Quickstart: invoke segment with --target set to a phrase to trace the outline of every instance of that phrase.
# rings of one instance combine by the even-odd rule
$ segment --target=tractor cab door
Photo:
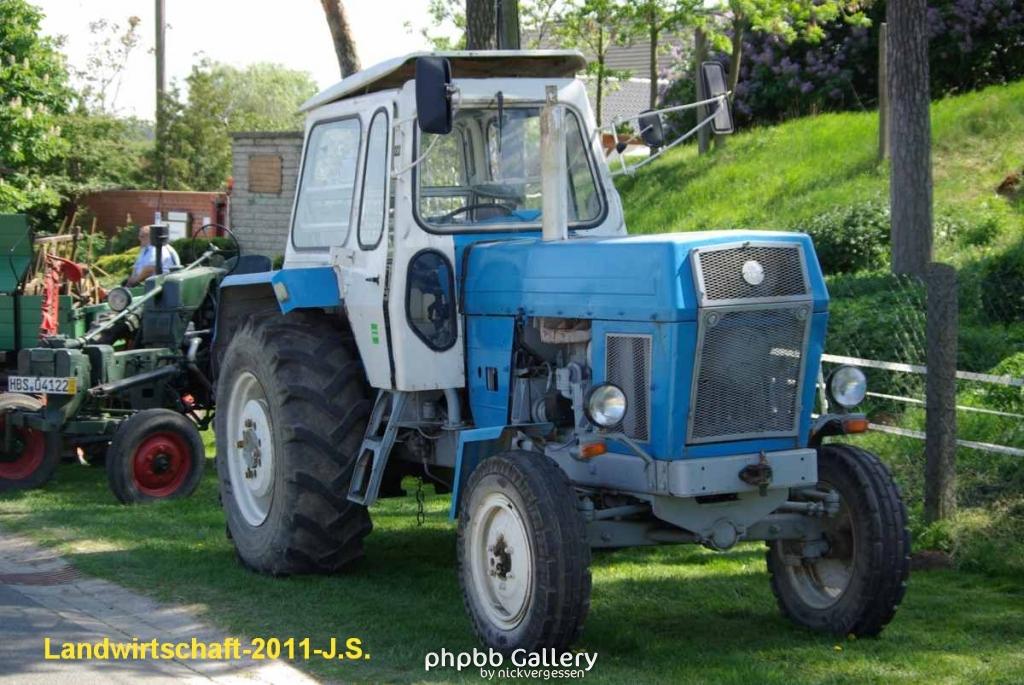
[[[362,168],[363,180],[357,202],[355,236],[350,236],[347,249],[336,251],[333,261],[339,273],[342,295],[350,323],[370,385],[375,388],[393,388],[393,367],[390,349],[391,339],[386,312],[388,294],[389,256],[391,237],[389,213],[391,124],[388,109],[381,107],[372,113],[364,128],[366,139]]]

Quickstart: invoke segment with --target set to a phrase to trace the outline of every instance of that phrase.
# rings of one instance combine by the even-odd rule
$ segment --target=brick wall
[[[130,224],[138,226],[153,223],[156,212],[160,212],[166,221],[169,212],[189,212],[193,232],[199,230],[205,217],[214,222],[218,222],[218,202],[222,207],[226,201],[226,194],[217,192],[192,192],[149,190],[108,190],[85,194],[78,199],[79,211],[88,213],[96,217],[98,229],[111,236],[117,229]],[[85,229],[90,227],[83,222]]]
[[[248,132],[232,134],[233,184],[231,199],[231,227],[238,237],[245,250],[273,257],[284,254],[285,250],[301,155],[302,132]]]

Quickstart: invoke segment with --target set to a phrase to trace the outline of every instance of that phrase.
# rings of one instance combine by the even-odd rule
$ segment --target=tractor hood
[[[704,270],[715,274],[716,284],[737,295],[736,300],[750,297],[743,291],[758,288],[745,280],[744,266],[758,257],[757,247],[774,246],[801,246],[806,287],[804,298],[812,300],[814,311],[827,311],[828,294],[809,236],[800,233],[756,231],[714,231],[611,238],[582,238],[545,242],[536,238],[470,244],[463,251],[462,297],[466,315],[518,315],[607,320],[653,321],[694,321],[702,301],[693,263],[695,252],[727,247],[751,247],[750,260],[738,256],[715,265],[706,260]],[[758,262],[749,280],[770,284],[772,265]]]

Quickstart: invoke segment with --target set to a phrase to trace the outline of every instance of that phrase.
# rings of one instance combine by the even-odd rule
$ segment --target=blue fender
[[[455,470],[449,512],[449,520],[455,520],[458,514],[460,501],[460,494],[464,485],[480,462],[504,448],[503,434],[507,427],[502,425],[481,428],[464,430],[459,432],[455,460]]]
[[[267,284],[271,286],[282,313],[301,309],[338,307],[342,302],[336,275],[332,267],[313,267],[307,268],[293,269],[227,276],[220,284],[221,291],[235,287]]]

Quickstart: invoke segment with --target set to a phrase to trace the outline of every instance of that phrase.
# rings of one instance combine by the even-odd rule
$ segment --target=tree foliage
[[[703,0],[639,0],[627,6],[624,19],[628,20],[632,35],[647,39],[649,46],[649,73],[644,75],[650,82],[649,101],[648,106],[653,109],[657,106],[658,90],[658,82],[661,70],[659,66],[660,54],[662,50],[662,38],[667,34],[695,24],[697,12],[703,4]]]
[[[91,50],[83,66],[71,70],[74,79],[80,108],[92,112],[115,112],[123,74],[130,57],[140,43],[139,27],[142,20],[137,16],[129,16],[123,27],[119,22],[101,18],[89,23],[89,31],[92,37]]]
[[[631,37],[631,26],[628,19],[632,10],[629,3],[618,0],[570,0],[563,11],[557,30],[559,35],[568,46],[576,47],[594,58],[588,63],[587,72],[595,81],[595,106],[597,122],[601,122],[604,95],[612,78],[629,78],[631,72],[609,68],[607,64],[608,53],[613,46],[627,43]]]
[[[150,187],[151,183],[147,155],[152,146],[152,125],[136,118],[122,117],[107,113],[77,110],[59,117],[61,134],[68,144],[64,154],[52,160],[48,167],[51,185],[64,197],[72,199],[82,193],[101,189]]]
[[[730,90],[735,91],[742,63],[744,39],[751,32],[775,35],[789,42],[801,37],[811,42],[816,42],[824,35],[822,25],[841,17],[851,24],[866,25],[869,21],[862,9],[864,3],[857,0],[721,0],[716,4],[705,5],[699,23],[716,46],[728,52],[730,56],[729,68]]]
[[[301,128],[302,118],[297,112],[301,104],[318,90],[309,73],[289,69],[276,64],[258,63],[241,69],[216,62],[204,61],[195,66],[184,82],[189,96],[184,99],[178,86],[172,87],[165,101],[165,114],[168,128],[163,149],[154,148],[154,165],[163,160],[166,165],[166,186],[171,189],[215,190],[223,187],[230,174],[231,162],[230,132],[252,131],[294,130]]]
[[[61,136],[57,118],[68,109],[71,97],[65,66],[57,42],[40,35],[41,12],[23,0],[0,0],[0,212],[52,212],[61,200],[58,192],[47,180],[45,173],[48,166],[66,151],[67,143]]]

